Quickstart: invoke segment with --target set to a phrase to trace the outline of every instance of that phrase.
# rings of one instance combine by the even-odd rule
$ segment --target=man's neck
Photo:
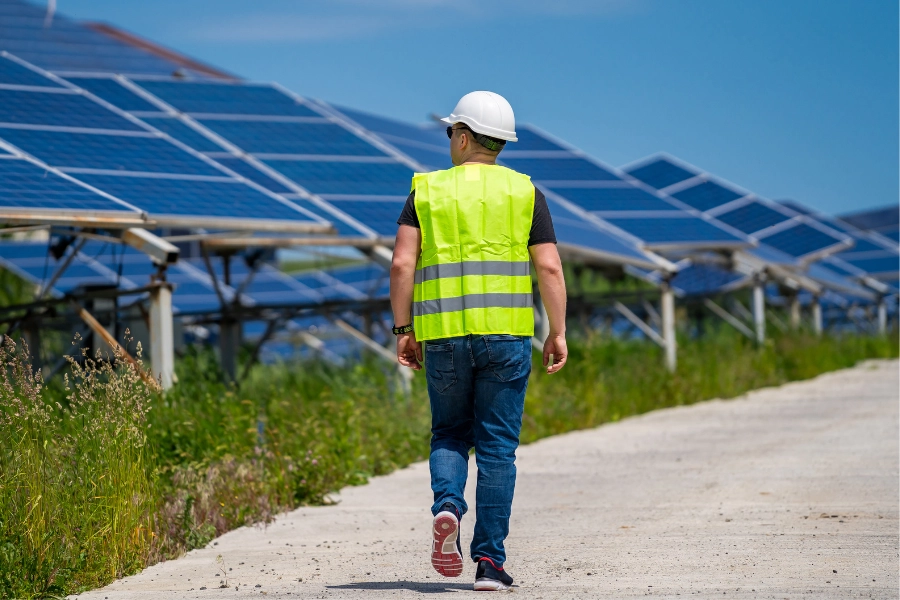
[[[478,155],[477,154],[467,158],[462,164],[463,165],[479,164],[494,165],[496,164],[496,156],[492,156]]]

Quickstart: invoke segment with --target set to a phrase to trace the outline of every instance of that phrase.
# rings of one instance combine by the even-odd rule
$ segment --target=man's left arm
[[[421,247],[421,230],[409,225],[400,225],[396,237],[390,273],[390,297],[395,326],[402,326],[412,323],[412,307],[415,271]],[[397,335],[397,355],[399,364],[417,370],[421,370],[423,359],[421,342],[416,341],[415,332]]]

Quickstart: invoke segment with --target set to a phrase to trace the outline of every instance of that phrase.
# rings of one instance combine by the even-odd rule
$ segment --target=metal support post
[[[220,362],[222,370],[226,377],[227,381],[236,381],[237,373],[237,356],[242,340],[242,328],[240,322],[225,316],[220,323],[219,341],[220,351]]]
[[[823,327],[822,308],[820,300],[818,296],[814,296],[812,303],[812,319],[813,331],[817,336],[821,336],[823,331]]]
[[[877,330],[879,335],[884,335],[887,331],[887,308],[885,298],[881,297],[879,300],[877,307],[877,322],[878,328]]]
[[[798,295],[795,294],[791,296],[790,305],[790,325],[791,329],[796,330],[800,328],[801,320],[801,310],[800,301]]]
[[[150,327],[151,365],[154,377],[158,379],[163,389],[170,389],[174,381],[174,343],[172,297],[172,288],[167,283],[159,283],[150,291],[150,306],[149,317]]]
[[[674,293],[668,282],[662,284],[661,293],[661,302],[662,336],[664,341],[665,357],[665,364],[668,371],[674,372],[677,365],[677,355],[675,329],[675,320]]]
[[[765,307],[764,284],[763,279],[755,279],[753,287],[753,305],[752,307],[756,338],[756,341],[761,344],[765,339]]]
[[[538,295],[537,300],[537,306],[536,306],[540,321],[536,329],[536,334],[542,345],[549,335],[550,331],[550,325],[547,311],[542,299]]]

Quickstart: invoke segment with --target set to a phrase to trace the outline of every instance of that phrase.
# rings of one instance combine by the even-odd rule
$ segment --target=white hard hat
[[[462,123],[466,125],[474,132],[503,140],[517,142],[514,113],[508,101],[498,94],[487,91],[476,91],[467,94],[460,99],[452,113],[447,117],[440,120],[449,124]]]

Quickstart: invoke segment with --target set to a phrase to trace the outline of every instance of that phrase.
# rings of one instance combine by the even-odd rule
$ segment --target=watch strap
[[[394,335],[399,335],[408,333],[413,331],[413,324],[410,324],[399,327],[395,325],[391,328]]]

